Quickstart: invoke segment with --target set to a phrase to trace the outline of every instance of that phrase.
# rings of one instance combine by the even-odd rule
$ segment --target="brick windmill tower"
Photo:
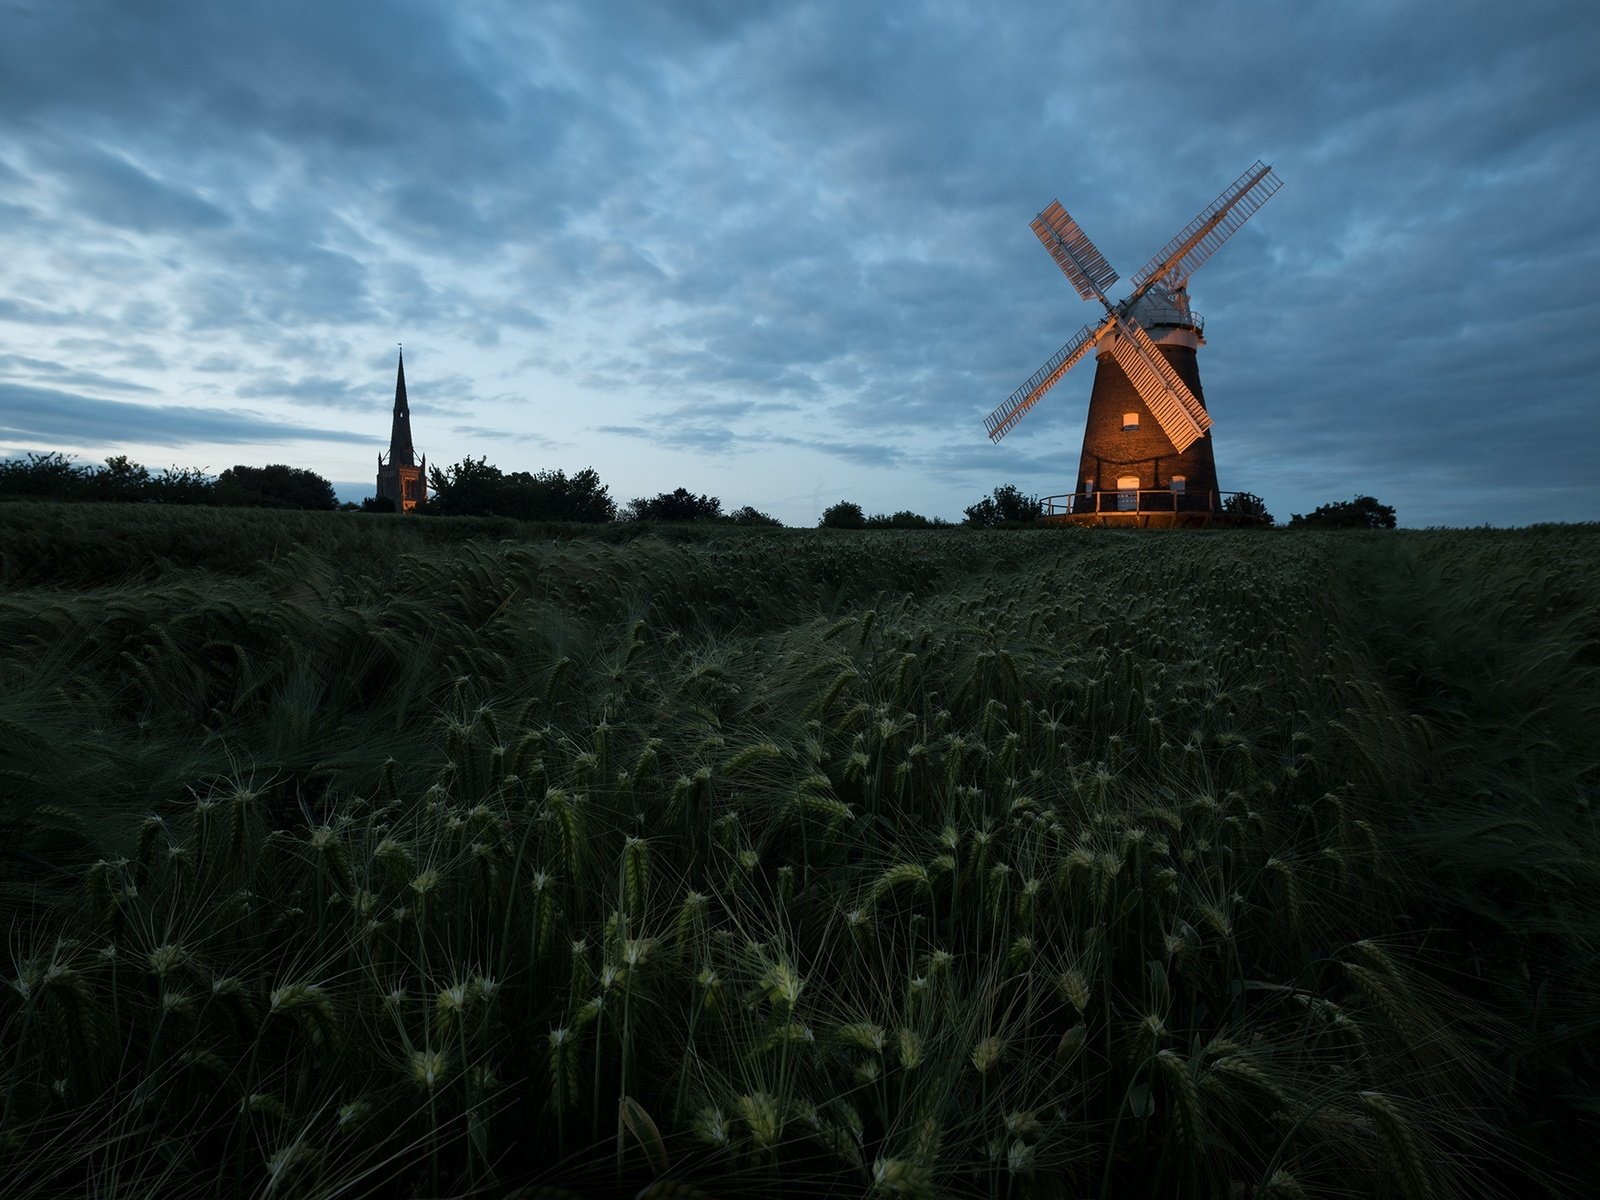
[[[425,503],[427,471],[425,455],[418,463],[412,439],[402,351],[399,356],[389,452],[386,461],[383,453],[378,454],[377,497],[393,500],[395,512],[408,513]]]
[[[1188,308],[1187,280],[1282,184],[1269,167],[1257,161],[1132,278],[1133,292],[1114,306],[1103,293],[1119,276],[1057,200],[1031,223],[1036,234],[1084,299],[1098,299],[1106,311],[1104,318],[1086,325],[985,420],[989,436],[996,443],[1092,348],[1097,358],[1077,482],[1071,496],[1052,497],[1050,516],[1069,523],[1155,525],[1204,524],[1222,516],[1226,494],[1218,490],[1210,427],[1197,367],[1197,348],[1204,344],[1202,320]]]

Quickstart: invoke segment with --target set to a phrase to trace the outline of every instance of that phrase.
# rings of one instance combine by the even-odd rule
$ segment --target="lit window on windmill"
[[[1122,428],[1125,432],[1139,429],[1139,414],[1136,412],[1125,412],[1123,416]]]
[[[1170,490],[1175,493],[1182,493],[1186,491],[1186,476],[1182,475],[1173,475],[1170,479]]]

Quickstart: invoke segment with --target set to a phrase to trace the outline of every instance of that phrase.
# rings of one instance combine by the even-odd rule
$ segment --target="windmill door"
[[[1121,511],[1129,511],[1136,510],[1138,506],[1138,491],[1140,484],[1139,476],[1120,476],[1117,481],[1118,494],[1117,499],[1117,509]]]

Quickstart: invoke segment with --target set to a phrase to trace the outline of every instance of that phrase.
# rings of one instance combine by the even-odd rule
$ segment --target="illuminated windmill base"
[[[1089,404],[1075,493],[1050,498],[1046,505],[1053,519],[1075,523],[1142,525],[1203,524],[1222,511],[1210,432],[1180,452],[1152,417],[1134,385],[1107,350],[1100,355]],[[1199,401],[1204,404],[1194,347],[1158,341],[1160,351]]]
[[[1204,344],[1203,324],[1188,306],[1187,279],[1280,187],[1280,181],[1259,161],[1237,179],[1132,278],[1133,292],[1114,305],[1104,292],[1119,276],[1057,200],[1032,222],[1033,231],[1083,299],[1099,301],[1106,315],[1084,326],[984,421],[991,440],[998,441],[1080,360],[1094,350],[1097,362],[1075,491],[1046,498],[1045,519],[1062,523],[1155,526],[1253,523],[1258,519],[1228,512],[1231,494],[1219,492],[1207,411],[1199,378],[1195,352]]]

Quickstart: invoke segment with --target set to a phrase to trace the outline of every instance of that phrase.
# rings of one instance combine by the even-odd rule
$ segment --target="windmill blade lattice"
[[[1131,278],[1137,296],[1150,284],[1159,279],[1170,287],[1179,287],[1283,185],[1270,169],[1258,160]]]
[[[1006,400],[986,418],[985,425],[991,440],[998,442],[1047,391],[1072,368],[1112,325],[1108,318],[1099,323],[1087,324]]]
[[[1126,374],[1169,439],[1180,453],[1205,434],[1212,423],[1208,413],[1138,323],[1117,316],[1115,320],[1118,336],[1110,343],[1110,352]]]
[[[1034,233],[1083,299],[1098,299],[1107,312],[1099,321],[1083,327],[984,420],[989,439],[999,442],[1065,374],[1093,348],[1103,346],[1086,425],[1078,498],[1089,502],[1108,486],[1125,497],[1168,488],[1173,496],[1183,496],[1192,485],[1199,501],[1216,503],[1215,468],[1208,435],[1213,422],[1197,393],[1199,375],[1193,365],[1195,350],[1204,343],[1201,326],[1189,309],[1185,284],[1188,278],[1282,186],[1270,167],[1258,161],[1235,180],[1132,279],[1132,292],[1114,305],[1104,291],[1119,278],[1103,254],[1056,199],[1030,223]],[[1164,436],[1141,431],[1137,406],[1143,403]],[[1179,512],[1177,498],[1168,511]]]
[[[1082,299],[1099,299],[1106,304],[1104,290],[1120,277],[1057,199],[1030,224],[1036,235],[1077,289]]]

